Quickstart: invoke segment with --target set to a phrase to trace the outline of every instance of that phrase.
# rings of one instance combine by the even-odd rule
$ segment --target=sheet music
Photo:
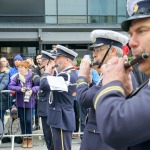
[[[52,90],[60,91],[64,91],[68,92],[68,87],[63,77],[48,76],[47,77],[48,83],[50,87],[51,90],[54,91]]]

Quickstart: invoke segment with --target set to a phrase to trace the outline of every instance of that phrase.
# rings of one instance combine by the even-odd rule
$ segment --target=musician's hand
[[[92,82],[92,73],[88,76],[87,77],[87,81],[90,85]]]
[[[129,74],[126,81],[124,85],[125,95],[127,96],[131,94],[133,90],[132,79],[131,80],[131,75]]]
[[[119,58],[116,57],[112,58],[112,59],[108,61],[108,63],[103,65],[101,68],[103,75],[104,75],[103,82],[102,81],[103,85],[104,85],[108,83],[116,80],[121,82],[124,86],[125,88],[125,84],[127,81],[129,73],[132,69],[133,68],[125,69],[124,67],[125,59],[123,58]]]
[[[50,73],[48,74],[52,75],[54,74],[54,70],[53,66],[55,65],[55,62],[51,60],[50,61],[48,64],[48,65],[45,66],[45,73]]]
[[[91,62],[88,58],[83,58],[80,65],[79,72],[78,76],[84,76],[85,78],[89,78],[90,74],[91,74],[91,70],[90,66]]]

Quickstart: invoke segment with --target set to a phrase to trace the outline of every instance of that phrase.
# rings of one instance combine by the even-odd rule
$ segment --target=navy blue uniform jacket
[[[98,127],[101,133],[102,137],[107,144],[117,149],[118,150],[129,147],[128,149],[133,150],[150,150],[150,86],[146,85],[134,96],[126,100],[126,98],[124,94],[123,85],[118,81],[114,81],[109,83],[102,87],[102,88],[97,94],[94,101],[94,107],[96,110],[96,118]]]
[[[84,143],[81,143],[81,148],[83,149],[87,149],[87,147],[91,147],[90,146],[94,148],[94,146],[93,143],[97,144],[97,147],[99,147],[99,149],[103,149],[108,150],[113,149],[107,145],[102,141],[101,136],[101,132],[98,127],[96,121],[96,116],[93,104],[93,101],[94,97],[99,90],[100,89],[102,88],[101,81],[98,85],[94,85],[91,87],[88,86],[88,84],[81,84],[77,86],[77,95],[79,102],[80,105],[86,109],[90,108],[90,110],[88,116],[88,121],[86,125],[86,130],[88,130],[91,134],[95,133],[95,138],[94,135],[92,139],[91,140],[90,136],[85,137],[86,139],[86,141],[83,140]],[[135,90],[137,86],[137,82],[132,72],[131,76],[132,78],[133,87]],[[99,142],[97,143],[95,143],[97,140],[97,138],[99,138]],[[78,79],[83,78],[85,77],[78,77]],[[87,141],[91,141],[87,143]],[[95,148],[96,150],[97,148],[95,146]],[[83,133],[86,134],[86,133],[87,132]],[[97,135],[98,134],[100,135]]]
[[[50,89],[48,90],[52,92],[53,97],[53,101],[51,105],[48,100],[47,118],[47,122],[50,126],[68,131],[73,131],[75,128],[75,121],[74,106],[73,108],[74,102],[74,96],[76,96],[76,85],[77,75],[73,67],[70,68],[68,68],[59,73],[58,76],[62,76],[66,82],[67,81],[69,83],[68,90],[68,92],[62,91],[52,91],[51,90],[48,84],[47,79],[48,78],[42,78],[41,81],[41,89],[44,91]],[[49,99],[50,101],[52,97],[49,97]]]

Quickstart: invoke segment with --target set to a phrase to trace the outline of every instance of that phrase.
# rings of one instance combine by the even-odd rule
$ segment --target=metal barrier
[[[45,136],[42,134],[23,134],[25,135],[19,134],[21,135],[5,135],[2,137],[11,137],[12,138],[11,143],[12,141],[11,150],[14,150],[14,141],[15,137],[20,137],[29,136],[33,136],[31,137],[36,136]],[[84,133],[82,132],[76,132],[78,133],[73,133],[73,135],[82,135]],[[78,144],[76,143],[78,142],[74,143],[72,144]],[[79,144],[80,144],[80,143],[79,142]]]
[[[19,134],[15,135],[3,135],[3,137],[8,137],[12,138],[11,141],[11,150],[14,150],[15,144],[15,137],[19,137],[30,136],[34,137],[37,136],[44,136],[43,133],[39,134],[39,133],[35,134],[23,134],[17,135]],[[14,92],[16,91],[8,90],[3,90],[1,91],[0,92],[1,93],[9,93]],[[84,133],[82,132],[77,132],[73,133],[73,135],[81,135]],[[8,94],[8,102],[10,102],[10,98],[9,95],[11,94]],[[78,142],[78,143],[76,142],[72,144],[77,144],[81,142]],[[0,104],[2,102],[0,98]]]

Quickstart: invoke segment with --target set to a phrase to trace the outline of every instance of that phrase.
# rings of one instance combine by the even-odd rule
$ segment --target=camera
[[[28,87],[23,87],[25,90],[25,92],[30,90],[30,88]]]
[[[24,87],[25,91],[24,100],[24,102],[29,102],[30,96],[31,96],[29,92],[27,92],[31,89],[27,87]]]

